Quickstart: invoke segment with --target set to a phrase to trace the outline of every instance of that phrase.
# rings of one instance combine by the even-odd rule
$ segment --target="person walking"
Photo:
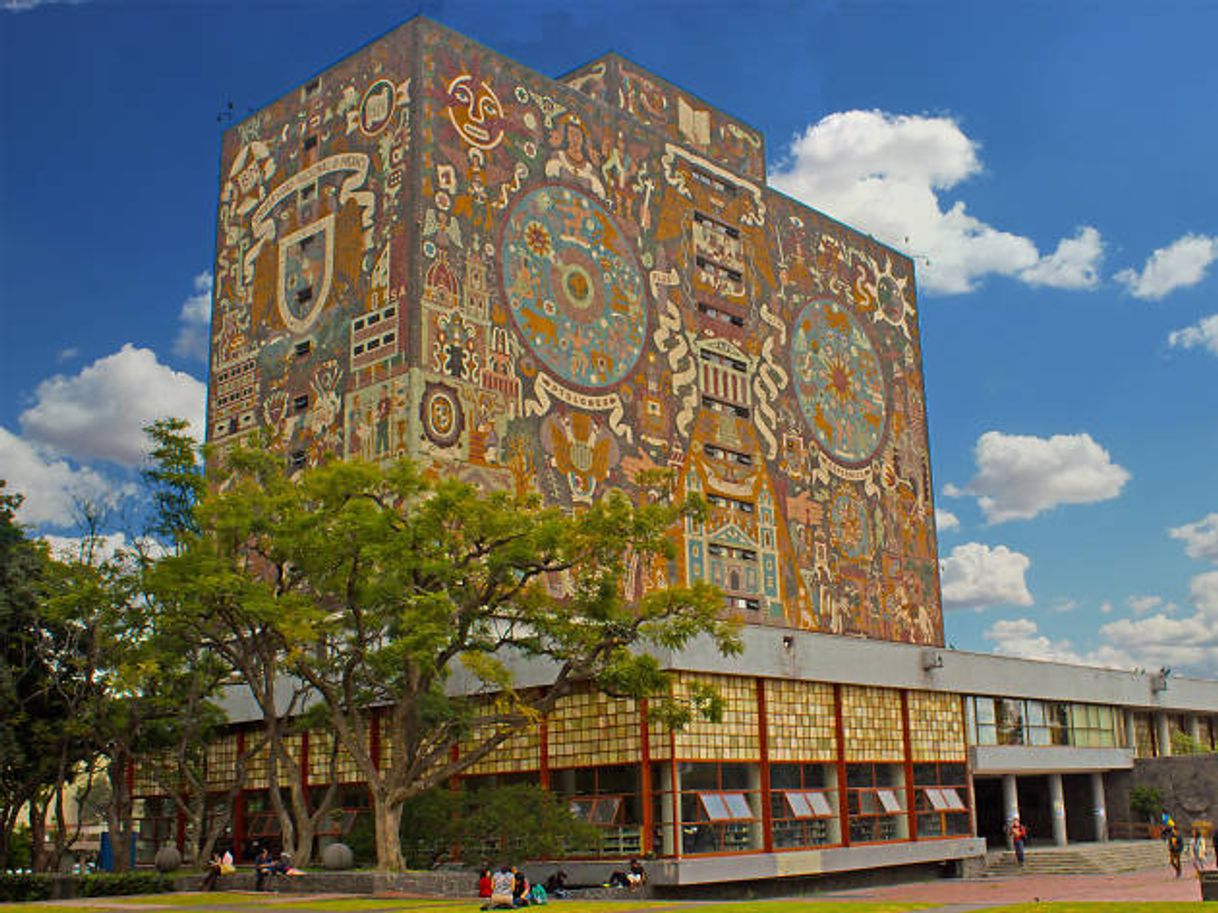
[[[1015,817],[1011,822],[1008,831],[1011,840],[1018,864],[1023,867],[1025,860],[1025,847],[1028,835],[1027,829],[1021,822],[1019,818]]]
[[[1198,878],[1200,879],[1202,871],[1204,870],[1207,856],[1204,836],[1201,831],[1195,827],[1193,833],[1193,837],[1191,843],[1191,861]]]
[[[1178,828],[1173,824],[1167,836],[1167,841],[1169,852],[1169,862],[1175,873],[1177,879],[1181,877],[1182,873],[1181,859],[1183,848],[1183,840]]]

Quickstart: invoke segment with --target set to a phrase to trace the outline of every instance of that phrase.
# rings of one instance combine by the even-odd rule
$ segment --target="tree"
[[[1133,787],[1130,793],[1130,809],[1144,819],[1153,823],[1157,821],[1159,815],[1163,808],[1162,796],[1159,790],[1153,787],[1142,785],[1138,785]]]
[[[177,556],[162,562],[165,586],[193,606],[204,624],[222,616],[260,633],[286,669],[307,685],[367,783],[375,817],[378,865],[392,871],[404,867],[398,833],[403,803],[467,770],[518,730],[551,711],[580,682],[617,696],[654,699],[654,714],[676,726],[696,709],[670,701],[668,678],[649,649],[676,649],[705,633],[725,652],[738,651],[737,622],[724,618],[722,594],[710,585],[676,586],[667,580],[674,524],[705,509],[698,499],[675,503],[666,477],[649,476],[641,504],[615,492],[573,514],[509,492],[484,493],[457,481],[432,479],[407,460],[388,467],[341,461],[287,477],[282,459],[263,450],[231,451],[196,513],[200,531]],[[713,716],[718,706],[712,694],[699,691],[695,708]],[[371,726],[378,725],[386,751],[378,753]],[[518,684],[527,668],[530,687]]]
[[[403,804],[401,840],[406,861],[411,868],[430,869],[458,846],[464,860],[523,859],[561,856],[565,853],[596,850],[600,846],[601,830],[573,814],[567,801],[555,793],[530,783],[518,783],[499,787],[454,791],[444,786],[414,796]]]
[[[30,540],[15,518],[23,497],[7,492],[5,482],[0,479],[0,871],[10,864],[9,853],[20,810],[58,782],[61,759],[79,760],[80,746],[66,737],[62,726],[66,708],[58,685],[55,661],[64,646],[63,630],[49,624],[43,612],[53,562],[44,544]],[[39,821],[37,837],[42,840],[42,825]]]

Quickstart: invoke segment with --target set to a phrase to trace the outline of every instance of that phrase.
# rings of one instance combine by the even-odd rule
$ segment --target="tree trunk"
[[[131,798],[127,782],[127,771],[130,760],[126,752],[121,750],[115,752],[108,767],[108,775],[111,786],[111,799],[108,811],[108,819],[111,832],[110,836],[114,855],[114,871],[119,872],[126,872],[131,870],[131,842],[133,838],[132,829]]]
[[[31,834],[31,867],[34,872],[43,872],[47,871],[49,857],[46,848],[46,820],[47,801],[40,802],[36,794],[29,799],[28,816]]]
[[[406,868],[401,849],[400,829],[402,810],[402,803],[390,805],[382,790],[369,790],[372,796],[375,825],[375,832],[378,868],[384,871],[402,871]]]

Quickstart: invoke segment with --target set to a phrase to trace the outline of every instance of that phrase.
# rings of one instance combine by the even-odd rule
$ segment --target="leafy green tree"
[[[47,623],[42,611],[53,563],[44,544],[30,539],[15,518],[23,497],[7,491],[5,482],[0,479],[0,871],[10,865],[10,849],[21,808],[28,803],[40,804],[38,798],[57,782],[61,759],[79,760],[79,746],[64,737],[65,704],[58,684],[54,658],[62,653],[63,631]]]
[[[457,847],[465,860],[472,862],[550,857],[598,848],[601,837],[601,829],[573,815],[568,803],[560,796],[535,784],[516,783],[495,787],[454,791],[446,787],[438,787],[413,797],[403,804],[401,837],[404,859],[410,868],[430,868]]]
[[[1162,796],[1159,790],[1153,787],[1144,785],[1138,785],[1133,787],[1130,793],[1130,809],[1144,819],[1153,823],[1157,822],[1160,813],[1163,809],[1163,803]]]
[[[202,626],[223,617],[226,629],[247,631],[265,645],[265,657],[306,684],[368,784],[376,827],[378,865],[393,871],[404,867],[399,838],[402,804],[471,767],[522,727],[531,725],[582,682],[619,696],[654,699],[654,715],[678,725],[697,709],[712,715],[718,707],[710,694],[699,692],[696,708],[669,700],[669,680],[654,655],[706,634],[724,652],[739,650],[736,622],[724,618],[722,594],[711,585],[673,586],[668,578],[674,524],[705,509],[700,501],[673,502],[666,479],[656,475],[640,504],[616,492],[574,514],[502,492],[483,493],[455,480],[433,480],[406,460],[388,468],[358,462],[337,462],[288,477],[281,458],[262,450],[236,449],[229,454],[196,512],[200,532],[177,555],[160,562],[163,587],[194,607]],[[370,731],[375,716],[383,734],[379,755]],[[247,681],[260,670],[235,665]]]

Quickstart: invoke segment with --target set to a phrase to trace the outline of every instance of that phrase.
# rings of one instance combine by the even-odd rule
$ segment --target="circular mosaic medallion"
[[[829,301],[816,301],[805,305],[795,322],[791,348],[793,379],[798,399],[812,435],[830,457],[839,463],[856,465],[868,461],[878,449],[885,435],[887,422],[886,386],[881,365],[874,344],[862,325],[849,310]]]
[[[424,432],[429,440],[438,446],[447,447],[453,446],[458,442],[464,422],[463,412],[455,390],[443,384],[427,383],[420,407],[420,414]]]
[[[507,220],[501,244],[502,276],[506,300],[521,336],[546,369],[569,384],[587,388],[606,388],[621,382],[631,371],[643,351],[647,328],[646,298],[643,274],[631,242],[601,203],[577,190],[562,185],[545,185],[523,195],[514,205]]]
[[[865,503],[846,493],[841,493],[834,498],[830,510],[830,523],[834,541],[841,553],[847,558],[856,559],[871,553],[871,531]]]

